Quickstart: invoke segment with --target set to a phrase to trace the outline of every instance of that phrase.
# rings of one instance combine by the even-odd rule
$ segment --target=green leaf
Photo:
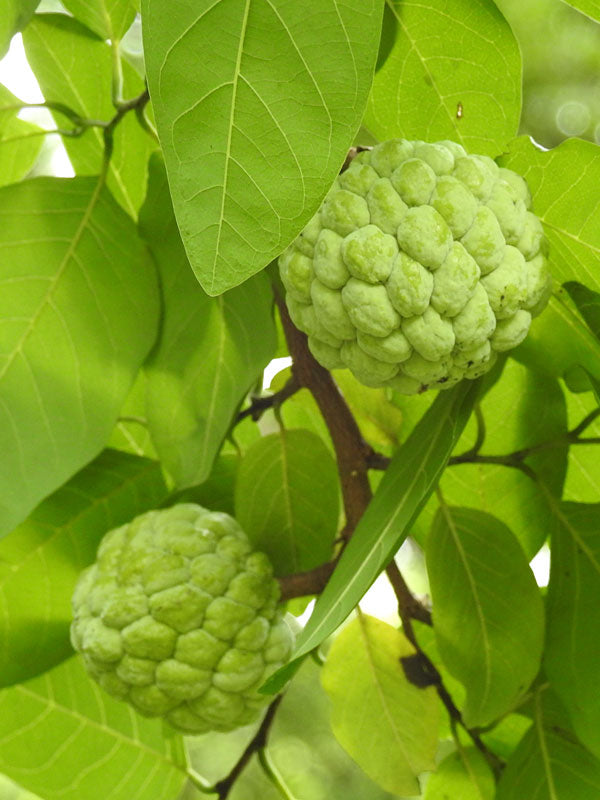
[[[129,800],[136,797],[176,798],[186,779],[179,737],[164,738],[162,720],[148,720],[138,716],[128,704],[120,702],[101,692],[85,672],[78,656],[37,678],[0,692],[0,770],[26,788],[40,795],[46,800]]]
[[[117,422],[109,440],[106,446],[137,455],[155,459],[159,459],[152,442],[145,417],[146,411],[146,402],[147,380],[144,372],[141,369],[123,406],[120,410]]]
[[[0,189],[0,249],[3,253],[2,299],[0,303],[0,319],[4,321],[0,370],[0,453],[0,535],[9,532],[40,501],[102,450],[141,363],[155,339],[158,313],[156,275],[131,220],[96,179],[38,178]]]
[[[562,496],[564,500],[586,503],[596,503],[600,497],[600,460],[598,456],[598,444],[581,444],[569,447],[569,459],[566,479]],[[597,396],[592,392],[573,394],[569,392],[566,395],[569,415],[568,420],[568,429],[573,429],[578,425],[591,413],[595,412],[600,404],[600,392]],[[581,435],[586,438],[591,437],[600,437],[600,421],[597,417],[589,425]]]
[[[417,776],[424,771],[434,769],[434,758],[438,743],[439,703],[434,687],[420,688],[409,682],[402,667],[402,659],[411,657],[416,652],[402,632],[375,618],[360,614],[335,638],[321,673],[322,683],[332,702],[331,724],[337,739],[368,775],[386,790],[399,795],[416,795],[420,792]]]
[[[592,800],[600,795],[600,762],[582,747],[568,728],[568,723],[562,710],[557,714],[554,707],[556,703],[549,698],[547,689],[535,693],[533,724],[508,762],[497,789],[497,800],[521,800],[532,798],[542,800]]]
[[[28,23],[40,1],[41,0],[3,0],[2,14],[0,14],[0,58],[3,58],[9,48],[11,40],[15,33],[23,29]]]
[[[295,656],[299,658],[319,644],[338,627],[348,615],[402,543],[413,520],[433,490],[446,464],[447,460],[467,421],[477,394],[477,383],[466,381],[454,388],[441,392],[390,463],[376,493],[350,539],[326,588],[317,601],[313,614],[297,641]]]
[[[136,5],[135,0],[62,0],[62,4],[81,22],[105,40],[120,40],[131,25],[135,17],[136,11]]]
[[[600,608],[597,600],[600,595],[600,503],[563,503],[554,505],[555,521],[552,532],[551,551],[551,570],[547,602],[548,628],[544,665],[553,688],[565,705],[577,736],[596,756],[600,756],[600,696],[598,692],[598,665],[600,661]]]
[[[106,532],[132,519],[138,514],[157,507],[168,494],[157,462],[112,450],[107,450],[37,507],[28,519],[0,542],[0,636],[4,644],[0,656],[0,686],[21,682],[52,667],[73,653],[68,636],[71,617],[71,596],[80,571],[94,560],[98,543]]]
[[[480,407],[485,423],[485,437],[481,450],[482,455],[500,455],[533,447],[541,443],[556,440],[558,446],[535,451],[524,460],[559,495],[566,475],[569,450],[565,443],[559,443],[567,427],[565,395],[557,381],[508,358],[501,377],[481,400]],[[441,478],[440,485],[447,504],[468,507],[491,513],[507,525],[518,539],[528,557],[532,558],[547,538],[552,516],[540,487],[521,471],[501,464],[461,463],[451,465]],[[433,496],[412,528],[412,534],[421,544],[425,543],[438,503]],[[456,456],[472,448],[477,436],[476,419],[471,418],[455,450]]]
[[[451,674],[462,682],[468,692],[462,718],[469,727],[484,727],[510,710],[524,693],[538,673],[541,660],[544,634],[544,611],[541,596],[523,550],[510,530],[496,518],[473,509],[455,508],[443,505],[438,512],[428,539],[426,553],[433,605],[434,628],[441,656]]]
[[[239,454],[227,453],[222,453],[216,459],[209,477],[201,484],[185,489],[171,497],[169,504],[188,502],[196,503],[214,511],[220,511],[235,516],[234,497],[237,474],[240,462]]]
[[[600,2],[597,0],[563,0],[569,5],[575,8],[597,22],[600,22]]]
[[[35,162],[43,142],[43,132],[39,127],[17,117],[20,101],[5,87],[0,84],[0,186],[7,185],[21,180],[29,171]],[[2,111],[2,108],[18,106],[11,111]]]
[[[47,101],[60,102],[67,105],[84,118],[108,121],[117,113],[111,102],[112,72],[112,58],[110,46],[74,19],[63,14],[44,14],[36,16],[22,36],[27,57]],[[114,147],[108,173],[108,186],[120,204],[135,219],[146,192],[146,166],[149,155],[157,146],[150,136],[142,129],[133,113],[127,113],[114,130]],[[65,137],[63,142],[75,171],[78,175],[94,175],[100,172],[104,151],[102,130],[94,126],[79,138]],[[130,65],[123,61],[124,93],[126,97],[135,97],[144,90],[143,82]],[[58,127],[71,127],[64,116],[56,112],[55,117]]]
[[[179,488],[200,484],[210,474],[214,460],[244,397],[272,356],[276,345],[270,286],[266,276],[260,275],[216,299],[206,295],[194,277],[182,245],[172,208],[163,164],[158,156],[151,160],[148,196],[140,214],[140,227],[158,264],[163,294],[163,321],[160,339],[148,362],[147,418],[154,444],[163,464]]]
[[[569,294],[590,329],[597,339],[600,339],[600,295],[577,281],[569,281],[562,285]]]
[[[168,171],[175,211],[188,257],[200,283],[210,295],[219,295],[262,269],[279,254],[315,212],[341,166],[362,117],[373,74],[381,23],[383,0],[354,0],[341,4],[333,0],[252,2],[245,0],[215,3],[209,0],[174,5],[160,0],[144,0],[142,7],[144,45],[149,86]]]
[[[597,201],[597,187],[600,182],[600,150],[597,145],[574,138],[568,139],[555,148],[545,152],[534,146],[528,137],[520,137],[512,142],[508,151],[500,160],[502,164],[518,172],[527,180],[532,194],[534,211],[542,220],[550,246],[550,260],[553,276],[561,283],[571,280],[580,281],[593,290],[600,290],[600,273],[597,266],[600,253],[600,205]]]
[[[582,368],[593,375],[596,379],[600,379],[600,343],[583,323],[564,289],[560,289],[552,295],[548,306],[540,316],[534,320],[527,338],[511,355],[519,361],[550,376],[564,377],[572,391],[589,391],[589,382]]]
[[[351,372],[347,369],[334,371],[334,378],[353,414],[366,441],[377,450],[387,455],[391,455],[399,446],[400,432],[403,428],[403,420],[404,416],[401,410],[388,399],[388,393],[385,388],[377,389],[365,386],[355,379]]]
[[[521,59],[518,45],[509,25],[492,0],[430,0],[426,4],[411,0],[387,0],[388,7],[398,21],[398,30],[394,46],[385,64],[376,74],[363,124],[380,140],[401,136],[408,139],[435,141],[447,139],[461,143],[468,151],[494,156],[503,150],[506,142],[517,133],[521,108]]]
[[[330,560],[339,518],[339,484],[336,464],[325,444],[317,435],[306,430],[285,430],[260,438],[244,455],[238,474],[235,496],[235,516],[255,547],[270,556],[276,575],[281,576],[310,569]]]
[[[462,800],[492,800],[495,796],[495,783],[493,774],[487,762],[480,752],[475,747],[467,747],[455,752],[444,758],[427,782],[424,800],[453,800],[458,797]]]

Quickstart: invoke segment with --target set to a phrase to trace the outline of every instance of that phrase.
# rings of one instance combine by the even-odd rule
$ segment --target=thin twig
[[[279,407],[283,402],[294,394],[301,388],[298,384],[295,376],[292,375],[283,387],[276,392],[268,396],[252,397],[250,405],[238,413],[236,420],[236,424],[240,422],[247,417],[251,417],[254,421],[258,421],[264,412],[269,409]]]
[[[214,793],[218,796],[219,800],[225,800],[228,796],[235,782],[255,753],[257,753],[266,747],[270,729],[275,717],[278,708],[283,698],[282,693],[270,704],[257,732],[244,751],[228,775],[214,785]]]

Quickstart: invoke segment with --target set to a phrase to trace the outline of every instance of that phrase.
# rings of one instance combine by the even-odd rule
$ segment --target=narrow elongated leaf
[[[274,566],[275,574],[279,576],[310,569],[330,559],[337,529],[339,513],[339,483],[335,461],[323,441],[309,430],[284,430],[259,439],[245,454],[239,469],[235,497],[236,517],[256,548],[268,554]]]
[[[375,495],[358,525],[338,564],[332,577],[317,602],[313,614],[299,638],[295,655],[299,658],[321,642],[337,628],[355,606],[384,566],[397,550],[407,534],[411,522],[418,513],[434,488],[461,433],[470,414],[477,392],[477,385],[469,381],[441,393],[397,453],[386,471]]]
[[[380,140],[397,136],[434,141],[449,139],[461,143],[469,151],[494,156],[503,150],[505,143],[516,134],[521,111],[521,59],[518,45],[509,25],[492,0],[428,0],[427,4],[414,0],[387,0],[387,6],[397,21],[397,31],[393,48],[384,65],[376,74],[363,124]]]
[[[242,400],[272,356],[276,345],[276,336],[272,314],[272,296],[266,275],[259,275],[219,298],[209,298],[196,281],[183,248],[173,213],[163,164],[157,155],[151,162],[148,196],[140,215],[140,226],[158,264],[163,292],[163,322],[160,340],[148,363],[147,416],[153,441],[161,460],[179,488],[201,483],[210,474],[213,462]]]
[[[71,595],[80,571],[94,560],[98,542],[107,531],[160,504],[167,494],[158,462],[107,449],[65,485],[39,505],[28,519],[0,542],[0,635],[3,645],[0,655],[0,686],[21,682],[54,666],[73,653],[68,637],[71,618]]]
[[[495,784],[493,774],[488,764],[480,752],[474,747],[464,748],[449,755],[439,764],[434,774],[431,775],[427,783],[424,800],[448,800],[455,798],[462,800],[493,800],[495,793]]]
[[[434,628],[441,656],[448,670],[463,683],[468,693],[462,716],[469,727],[486,726],[510,710],[527,689],[537,674],[541,661],[544,632],[544,613],[542,599],[522,548],[510,530],[495,517],[472,509],[448,507],[440,507],[427,542],[426,556],[433,603]]]
[[[176,798],[186,778],[179,737],[164,738],[161,720],[149,720],[137,715],[128,704],[115,700],[100,690],[85,672],[78,656],[39,677],[0,692],[0,770],[26,788],[49,800],[145,800],[149,798]]]
[[[136,10],[135,0],[64,0],[63,5],[81,22],[104,39],[120,40],[135,18]]]
[[[546,689],[535,693],[533,708],[533,724],[508,762],[497,789],[497,800],[524,800],[529,797],[538,800],[593,800],[600,795],[600,761],[583,748],[572,733],[565,713]]]
[[[142,7],[145,58],[150,91],[168,172],[176,215],[190,262],[201,284],[210,295],[220,294],[259,271],[281,252],[314,213],[338,171],[360,123],[372,78],[380,32],[383,0],[354,0],[341,4],[333,0],[304,0],[300,4],[279,0],[203,0],[193,3],[166,3],[161,0],[144,0]]]
[[[438,736],[439,703],[434,687],[420,688],[409,682],[402,667],[402,659],[411,657],[416,652],[402,632],[375,618],[360,614],[334,640],[321,673],[322,683],[332,702],[331,724],[337,739],[370,777],[389,792],[400,795],[416,795],[420,792],[417,777],[421,772],[433,769]]]
[[[600,340],[600,294],[590,289],[577,281],[569,281],[562,286],[568,292],[593,334]]]
[[[96,179],[39,178],[0,189],[0,257],[2,261],[0,388],[0,534],[8,533],[35,505],[99,453],[105,443],[141,363],[155,339],[158,313],[156,274],[132,222]]]
[[[3,0],[2,12],[0,15],[0,58],[3,58],[8,50],[13,35],[24,28],[33,14],[40,0]]]
[[[524,176],[531,190],[535,212],[541,219],[550,244],[550,259],[553,276],[562,283],[571,280],[582,282],[591,289],[600,291],[600,273],[597,267],[600,254],[600,206],[597,195],[597,187],[600,181],[600,150],[597,145],[574,138],[568,139],[552,150],[544,151],[534,146],[528,137],[520,137],[512,142],[507,154],[502,157],[501,163]]]
[[[554,507],[555,519],[551,547],[552,556],[547,608],[548,628],[544,665],[553,687],[568,711],[574,729],[580,740],[600,758],[600,698],[597,688],[600,653],[600,611],[598,600],[600,593],[600,504],[565,503]]]
[[[16,182],[23,178],[34,164],[40,150],[43,140],[42,132],[39,127],[17,117],[19,101],[7,88],[0,84],[0,186]],[[2,109],[12,107],[12,111],[2,111]]]
[[[64,103],[84,118],[108,121],[117,113],[111,101],[113,67],[110,45],[96,36],[74,19],[63,14],[39,14],[28,26],[23,36],[27,58],[36,76],[46,100]],[[108,173],[108,185],[115,198],[134,219],[144,199],[146,188],[146,166],[150,152],[156,148],[155,142],[141,127],[133,113],[128,113],[120,122],[114,132],[114,146]],[[95,126],[78,138],[64,137],[63,142],[75,171],[79,175],[94,175],[99,173],[104,151],[102,130]],[[128,98],[135,97],[145,90],[143,82],[128,63],[123,62],[124,95]],[[70,123],[60,114],[54,114],[58,127],[70,127]]]

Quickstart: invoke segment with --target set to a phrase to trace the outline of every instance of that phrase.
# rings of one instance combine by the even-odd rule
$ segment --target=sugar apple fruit
[[[499,167],[489,156],[468,155],[460,145],[447,141],[432,143],[394,139],[359,154],[335,181],[318,212],[278,260],[289,312],[294,324],[308,335],[309,348],[317,360],[328,369],[346,367],[366,386],[389,386],[405,394],[450,387],[464,378],[475,379],[491,368],[498,352],[511,350],[526,337],[532,317],[545,307],[552,288],[541,221],[530,211],[531,199],[525,180],[511,170]]]
[[[143,715],[165,717],[174,727],[188,733],[231,729],[253,722],[270,698],[256,692],[268,675],[289,659],[294,637],[278,606],[279,587],[266,554],[253,552],[247,537],[233,517],[188,502],[167,509],[150,511],[107,533],[99,545],[96,562],[81,573],[72,598],[74,617],[71,628],[72,646],[81,653],[88,672],[110,695],[129,702]]]

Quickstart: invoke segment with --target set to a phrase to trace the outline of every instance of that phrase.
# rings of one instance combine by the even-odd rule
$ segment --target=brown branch
[[[371,492],[367,474],[368,465],[367,460],[371,449],[364,441],[354,418],[331,376],[313,357],[308,347],[306,335],[298,330],[293,324],[284,301],[276,291],[276,298],[290,354],[293,360],[292,373],[300,386],[308,388],[316,401],[331,436],[336,454],[346,517],[345,537],[349,537],[361,518],[371,498]]]
[[[398,604],[398,611],[404,632],[411,643],[418,648],[412,625],[412,620],[418,620],[430,626],[432,625],[431,613],[411,592],[402,574],[395,561],[393,560],[386,566],[386,573],[394,591]]]
[[[335,568],[336,562],[332,561],[321,565],[311,570],[280,577],[278,579],[280,587],[282,601],[288,600],[293,598],[321,593]]]
[[[266,747],[271,726],[280,703],[284,695],[279,695],[269,706],[265,715],[257,732],[244,751],[241,756],[228,775],[223,779],[215,784],[214,788],[214,792],[220,800],[225,800],[232,789],[235,782],[242,772],[254,754]]]

